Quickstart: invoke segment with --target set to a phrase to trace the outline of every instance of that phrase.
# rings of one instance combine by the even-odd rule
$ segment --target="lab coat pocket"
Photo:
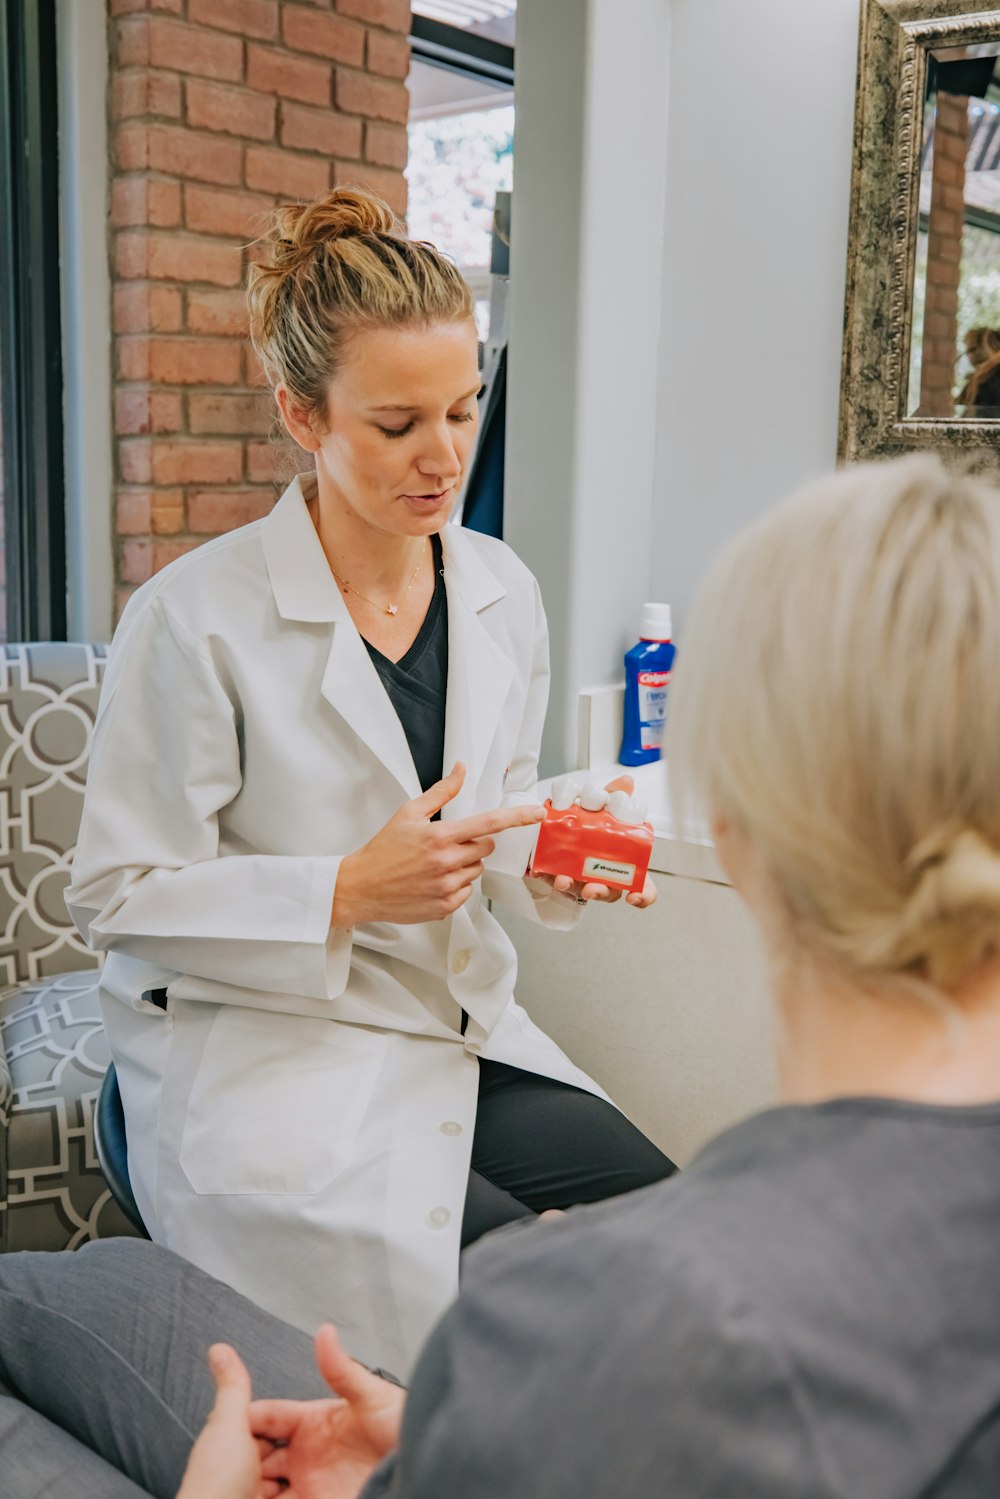
[[[387,1044],[386,1035],[325,1020],[222,1007],[215,1017],[190,1094],[181,1143],[180,1163],[193,1190],[200,1194],[314,1194],[329,1184],[350,1164],[360,1127],[375,1091]]]

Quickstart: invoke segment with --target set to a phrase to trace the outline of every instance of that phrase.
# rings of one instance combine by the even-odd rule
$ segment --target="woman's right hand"
[[[542,805],[515,806],[483,812],[456,822],[430,820],[459,793],[465,778],[465,767],[459,762],[450,773],[420,796],[404,804],[367,844],[342,860],[335,888],[331,925],[343,929],[375,920],[407,925],[446,918],[468,899],[474,882],[482,875],[484,860],[495,850],[494,835],[507,829],[541,822],[545,814]]]

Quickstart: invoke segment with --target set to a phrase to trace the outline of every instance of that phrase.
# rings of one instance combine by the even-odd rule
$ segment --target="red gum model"
[[[606,810],[591,812],[576,804],[564,809],[556,809],[548,799],[545,803],[546,819],[541,824],[530,870],[530,875],[567,876],[581,883],[593,882],[632,892],[642,892],[652,851],[654,833],[650,823],[631,825],[620,822]]]

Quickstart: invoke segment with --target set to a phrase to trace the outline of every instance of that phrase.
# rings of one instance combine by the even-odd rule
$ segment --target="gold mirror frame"
[[[1000,468],[1000,420],[910,417],[906,413],[919,210],[920,172],[928,53],[942,48],[1000,42],[1000,9],[985,9],[973,0],[862,0],[840,411],[839,452],[842,462],[889,456],[929,448],[961,453],[970,466]]]

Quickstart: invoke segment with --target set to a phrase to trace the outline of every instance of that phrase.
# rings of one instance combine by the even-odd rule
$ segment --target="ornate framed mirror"
[[[847,460],[890,455],[930,446],[964,454],[977,467],[1000,467],[1000,9],[986,9],[970,0],[862,0],[840,420],[840,455]]]

